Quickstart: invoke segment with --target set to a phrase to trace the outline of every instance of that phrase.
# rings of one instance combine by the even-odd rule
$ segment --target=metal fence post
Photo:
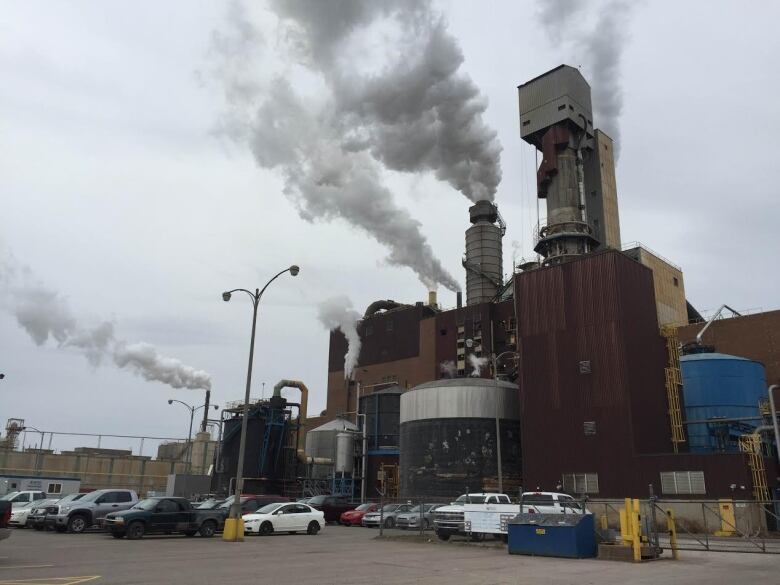
[[[419,525],[420,535],[422,536],[424,532],[424,520],[425,506],[423,502],[423,500],[421,500],[419,504],[420,510],[419,521]]]
[[[380,494],[380,514],[379,535],[383,537],[384,520],[384,516],[383,512],[384,506],[384,489]]]
[[[704,527],[705,545],[705,549],[709,551],[708,532],[708,526],[706,514],[706,507],[704,503],[702,503],[702,514]]]

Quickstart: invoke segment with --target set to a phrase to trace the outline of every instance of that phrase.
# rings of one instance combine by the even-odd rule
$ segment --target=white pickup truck
[[[437,535],[441,540],[447,540],[453,535],[469,536],[476,541],[488,534],[505,538],[507,534],[507,522],[520,513],[559,514],[581,514],[589,512],[570,495],[553,492],[524,492],[522,496],[522,510],[520,503],[514,503],[504,494],[467,494],[460,497],[450,506],[440,508],[435,511],[435,524]]]

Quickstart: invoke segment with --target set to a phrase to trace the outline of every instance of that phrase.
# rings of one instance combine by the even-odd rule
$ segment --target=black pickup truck
[[[9,523],[12,511],[12,503],[9,501],[0,501],[0,540],[3,540],[9,537],[11,533],[9,527]]]
[[[194,509],[187,499],[175,497],[152,497],[140,501],[130,509],[105,515],[105,526],[115,538],[139,539],[148,533],[162,533],[166,534],[181,533],[187,536],[193,536],[199,534],[204,537],[212,537],[220,524],[220,519],[215,511]]]

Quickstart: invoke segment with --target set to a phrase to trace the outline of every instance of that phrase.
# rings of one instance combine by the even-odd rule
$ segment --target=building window
[[[703,471],[673,471],[671,472],[661,472],[660,475],[662,493],[676,495],[701,494],[706,494],[705,480]]]
[[[591,372],[591,364],[590,360],[584,360],[579,362],[579,373],[582,374],[590,374]]]
[[[595,494],[599,493],[598,477],[598,473],[569,473],[563,475],[563,488],[565,492],[573,494]]]
[[[62,484],[60,483],[49,483],[48,486],[47,490],[47,494],[60,494],[62,491]]]
[[[525,127],[525,126],[529,126],[531,122],[530,120],[525,120],[522,125]]]
[[[677,277],[673,277],[673,283],[675,287],[677,287],[679,286],[679,282]]]
[[[558,106],[558,111],[565,110],[566,108],[566,104],[561,104],[563,105]]]
[[[369,325],[371,324],[365,326],[365,335],[368,336],[373,334],[373,325]]]
[[[446,328],[442,328],[441,330],[440,328],[440,335],[442,336],[446,336],[447,334],[447,330]]]
[[[596,436],[596,421],[585,421],[583,424],[584,436]]]

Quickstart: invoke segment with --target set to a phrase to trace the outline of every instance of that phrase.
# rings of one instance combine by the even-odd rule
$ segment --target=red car
[[[352,510],[346,511],[342,513],[339,519],[339,523],[346,526],[350,526],[354,525],[361,526],[363,516],[367,513],[376,511],[378,507],[376,503],[365,503]]]

